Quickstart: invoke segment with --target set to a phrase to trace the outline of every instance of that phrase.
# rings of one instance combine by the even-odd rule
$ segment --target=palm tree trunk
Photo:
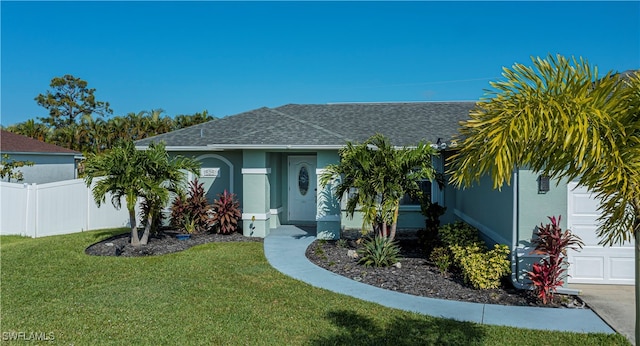
[[[396,235],[397,226],[397,222],[399,211],[399,205],[400,201],[399,198],[396,202],[394,213],[393,220],[391,227],[391,231],[390,233],[389,240],[394,240]]]
[[[381,236],[385,238],[388,236],[388,232],[387,225],[385,221],[384,221],[380,224],[382,225],[381,230]]]
[[[144,232],[140,241],[140,244],[145,245],[148,243],[148,240],[150,232],[152,220],[153,220],[154,216],[152,211],[151,210],[148,214],[147,222],[145,226]]]
[[[140,241],[137,229],[135,212],[135,208],[131,209],[129,209],[129,213],[131,229],[131,245],[135,246],[139,246],[140,245]]]

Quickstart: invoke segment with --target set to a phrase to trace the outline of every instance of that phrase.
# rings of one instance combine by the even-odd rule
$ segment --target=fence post
[[[37,238],[37,204],[37,184],[34,183],[30,184],[25,183],[23,186],[25,189],[26,199],[25,222],[25,235],[33,238]]]

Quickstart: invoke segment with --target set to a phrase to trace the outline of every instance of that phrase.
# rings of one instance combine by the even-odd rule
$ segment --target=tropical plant
[[[568,249],[580,250],[584,245],[580,238],[574,234],[569,230],[562,231],[560,224],[561,216],[556,219],[554,215],[553,217],[549,217],[551,223],[546,225],[540,225],[535,233],[536,237],[532,241],[536,246],[532,253],[543,255],[545,256],[539,263],[535,263],[528,275],[535,289],[536,295],[542,300],[543,304],[552,301],[557,288],[563,285],[566,269],[565,265]]]
[[[464,246],[455,245],[450,248],[456,265],[461,269],[465,282],[477,289],[487,289],[496,288],[500,286],[502,278],[510,273],[510,262],[508,256],[510,252],[508,246],[500,244],[495,244],[492,250],[487,251],[483,243]]]
[[[400,248],[395,240],[393,240],[387,237],[374,236],[368,238],[362,243],[362,247],[357,251],[360,258],[358,262],[366,266],[384,267],[393,265],[399,261],[400,257]]]
[[[146,228],[149,223],[148,216],[153,214],[153,220],[151,220],[150,229],[151,233],[157,233],[164,221],[165,217],[161,209],[161,205],[154,204],[151,199],[143,199],[140,203],[140,211],[139,215],[141,222],[141,227]],[[156,210],[152,210],[152,208],[156,208]]]
[[[492,87],[470,114],[470,119],[462,123],[460,149],[453,157],[450,166],[451,179],[456,186],[469,186],[485,175],[491,175],[495,189],[509,183],[516,167],[528,167],[535,172],[559,179],[574,180],[594,193],[601,201],[599,225],[597,232],[602,244],[617,244],[635,239],[636,261],[640,260],[640,138],[640,72],[634,71],[622,75],[611,72],[602,75],[585,60],[551,55],[546,58],[533,58],[533,67],[517,64],[503,70],[504,81],[490,83]],[[640,316],[640,275],[636,275],[636,315]],[[636,319],[636,339],[640,341],[640,319]]]
[[[337,182],[335,193],[339,199],[346,195],[348,196],[346,207],[347,214],[352,218],[358,208],[363,212],[363,230],[372,225],[374,232],[383,237],[395,238],[400,200],[407,194],[418,197],[421,193],[418,182],[423,179],[434,179],[434,170],[431,163],[431,156],[438,154],[431,146],[425,143],[420,143],[414,148],[406,148],[396,149],[387,138],[380,134],[376,134],[361,144],[356,145],[350,142],[339,151],[340,163],[329,165],[321,176],[321,185],[326,186],[335,181]]]
[[[11,159],[10,155],[6,154],[2,154],[0,164],[0,179],[7,179],[7,182],[11,182],[12,179],[18,182],[24,180],[24,176],[22,171],[18,169],[25,166],[33,166],[34,162],[30,161],[16,160]]]
[[[438,240],[446,247],[450,247],[456,245],[463,247],[483,242],[482,241],[479,236],[479,232],[477,229],[470,225],[461,221],[456,221],[456,222],[447,224],[440,227],[438,233]]]
[[[211,222],[210,215],[212,208],[207,199],[203,184],[196,179],[188,183],[188,190],[187,194],[178,194],[177,198],[173,201],[171,209],[171,225],[178,227],[185,225],[186,218],[195,225],[193,232],[189,233],[201,233],[208,230]]]
[[[420,246],[425,252],[426,254],[430,254],[433,249],[438,246],[438,232],[440,225],[440,216],[444,215],[446,208],[436,203],[431,202],[430,198],[423,198],[421,202],[421,212],[424,217],[425,215],[425,228],[420,230],[417,232],[418,242]]]
[[[85,163],[85,183],[90,187],[95,179],[96,183],[92,190],[94,199],[98,205],[105,202],[107,193],[111,193],[111,201],[115,208],[121,208],[121,198],[124,197],[129,214],[131,230],[131,244],[135,246],[147,243],[151,227],[156,214],[163,204],[167,202],[171,192],[178,191],[185,177],[184,169],[198,175],[199,164],[194,160],[179,156],[170,159],[163,144],[150,144],[147,150],[136,150],[134,143],[130,141],[123,141],[112,149],[101,154],[90,154]],[[142,238],[139,237],[136,223],[135,206],[138,198],[146,199],[150,206],[146,225]]]
[[[441,273],[447,273],[449,269],[453,263],[452,254],[448,248],[442,247],[436,247],[431,251],[429,259],[437,266]]]
[[[239,206],[240,204],[236,199],[235,194],[230,193],[229,194],[225,188],[223,194],[218,194],[218,199],[215,200],[213,204],[213,216],[211,221],[218,233],[227,234],[235,232],[238,227],[238,222],[242,216]]]

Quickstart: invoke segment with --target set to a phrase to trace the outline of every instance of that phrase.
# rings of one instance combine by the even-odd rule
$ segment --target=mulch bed
[[[366,267],[358,263],[357,259],[352,258],[347,255],[349,250],[356,250],[360,246],[351,240],[341,246],[337,241],[314,241],[307,249],[306,256],[313,263],[325,269],[350,279],[389,290],[420,296],[469,302],[517,306],[538,306],[562,308],[589,308],[578,296],[556,295],[554,302],[547,305],[540,304],[531,291],[515,289],[508,278],[504,279],[500,288],[483,290],[475,289],[464,283],[461,273],[442,273],[434,264],[430,262],[418,247],[415,239],[407,238],[398,240],[402,250],[402,257],[399,267],[394,266],[381,268],[373,267]]]
[[[190,239],[184,240],[178,240],[176,236],[179,232],[168,230],[163,230],[153,235],[151,235],[147,245],[141,245],[137,247],[130,245],[130,232],[112,237],[89,246],[85,251],[85,254],[99,256],[111,256],[134,257],[160,255],[182,251],[197,245],[213,242],[262,242],[263,238],[249,237],[245,237],[242,233],[220,234],[210,233],[196,234],[192,234]]]

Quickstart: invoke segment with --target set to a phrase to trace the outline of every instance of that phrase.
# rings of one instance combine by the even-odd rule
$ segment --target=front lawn
[[[629,345],[622,335],[584,334],[536,331],[504,327],[489,326],[429,317],[388,308],[315,288],[280,274],[268,264],[263,253],[262,243],[249,242],[233,243],[211,243],[195,247],[183,252],[163,256],[128,258],[87,256],[83,250],[90,244],[124,230],[105,230],[68,235],[39,238],[0,237],[0,276],[1,330],[3,343],[19,334],[23,339],[33,337],[53,337],[54,344],[95,345],[107,344],[124,345],[285,345],[537,345]],[[24,340],[18,340],[15,344],[24,344]]]

